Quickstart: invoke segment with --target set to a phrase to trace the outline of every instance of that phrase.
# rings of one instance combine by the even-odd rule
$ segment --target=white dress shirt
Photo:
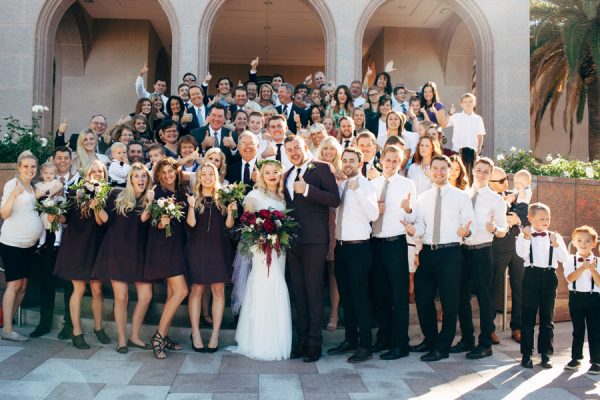
[[[405,143],[405,149],[409,149],[410,147],[411,152],[410,154],[412,158],[416,151],[416,147],[420,137],[418,133],[416,132],[411,131],[403,130],[402,135],[404,139]]]
[[[131,170],[131,166],[127,163],[116,160],[112,160],[108,169],[108,173],[110,180],[116,183],[120,184],[124,184],[127,182],[127,178]]]
[[[568,284],[568,291],[586,292],[588,293],[592,292],[599,293],[600,289],[597,284],[592,284],[593,280],[592,273],[588,270],[584,270],[575,282],[575,290],[573,287],[573,282]],[[582,257],[578,252],[574,255],[569,255],[566,262],[563,265],[565,279],[570,274],[581,267],[583,261],[578,261]],[[585,259],[592,263],[596,257],[592,253]],[[596,267],[596,271],[600,273],[600,263],[597,263]]]
[[[284,171],[286,171],[293,166],[293,165],[286,155],[285,148],[282,141],[281,152],[281,163]],[[272,156],[268,157],[265,159],[276,160],[276,155]],[[277,143],[273,142],[272,143],[273,147],[274,145],[275,151],[277,151]]]
[[[530,261],[530,246],[533,251],[533,266],[541,268],[552,268],[556,269],[558,266],[558,262],[565,263],[568,257],[568,251],[561,235],[555,232],[558,247],[553,248],[552,264],[549,263],[550,233],[545,231],[546,236],[531,237],[531,240],[526,240],[522,232],[518,236],[516,243],[516,249],[517,255],[521,257],[524,261],[524,266],[528,267],[532,265]],[[532,233],[537,233],[538,231],[533,228],[531,228]]]
[[[474,212],[475,218],[471,225],[471,236],[465,239],[465,244],[470,245],[477,245],[485,243],[491,243],[495,234],[487,232],[486,225],[493,215],[497,229],[502,230],[507,230],[507,222],[505,212],[506,209],[504,200],[487,186],[483,188],[479,189],[472,187],[466,191],[472,200],[477,190],[478,194],[474,208]]]
[[[353,99],[353,104],[354,108],[356,108],[360,107],[366,103],[366,99],[362,96],[358,96],[357,98]]]
[[[417,215],[417,197],[415,185],[411,180],[398,174],[396,174],[388,178],[382,175],[372,180],[371,182],[375,188],[378,201],[380,198],[386,178],[389,181],[385,199],[385,210],[383,216],[381,232],[372,236],[382,238],[392,237],[406,234],[406,230],[404,226],[400,221],[405,221],[409,223],[414,223]],[[411,194],[410,204],[412,209],[410,214],[407,214],[401,206],[402,201],[407,198],[409,193]]]
[[[299,167],[293,165],[288,175],[286,185],[286,189],[287,189],[291,199],[294,199],[295,192],[294,191],[294,183],[298,174],[298,168],[300,168],[300,176],[304,176],[307,170],[308,166],[312,160],[309,153],[307,158],[303,164]],[[303,196],[306,197],[309,189],[309,185],[307,183]]]
[[[529,204],[531,200],[532,196],[532,191],[531,187],[527,187],[523,189],[524,195],[522,197],[520,191],[516,190],[518,194],[516,202],[519,203],[524,203]]]
[[[462,243],[462,237],[457,234],[457,230],[462,226],[464,227],[468,222],[474,220],[474,215],[471,200],[466,192],[447,183],[441,187],[441,201],[440,240],[439,244],[458,243]],[[436,194],[437,187],[434,186],[419,196],[417,206],[418,210],[417,217],[415,224],[416,232],[416,236],[421,236],[424,243],[429,245],[433,244],[434,221]]]
[[[200,108],[194,105],[191,106],[194,111],[199,124],[199,127],[203,127],[205,123],[205,108],[203,104]]]
[[[347,189],[343,202],[344,206],[341,233],[341,237],[336,237],[337,240],[347,241],[366,240],[370,238],[371,232],[371,222],[377,220],[379,213],[375,188],[369,180],[360,174],[350,179],[342,181],[339,185],[339,189],[340,197],[342,197],[343,190],[347,182],[358,181],[359,187],[355,190]],[[338,214],[341,207],[336,208],[336,223],[338,220]]]
[[[413,164],[410,165],[407,173],[407,177],[412,180],[415,184],[416,189],[418,195],[419,195],[430,189],[432,186],[432,182],[430,177],[425,174],[425,170],[418,164]],[[428,172],[430,167],[427,167]]]
[[[476,151],[478,150],[478,145],[477,136],[486,134],[482,118],[478,115],[474,113],[468,114],[460,112],[450,116],[447,127],[454,126],[452,140],[454,152],[458,152],[460,148],[466,147],[471,148]]]
[[[143,77],[138,75],[138,76],[135,83],[136,95],[137,93],[138,98],[150,98],[151,94],[145,88],[144,78]],[[168,97],[161,93],[161,97],[163,102],[163,110],[166,114],[167,111],[168,99]]]
[[[251,160],[247,162],[242,159],[241,162],[241,168],[240,177],[241,177],[240,181],[243,182],[245,166],[247,164],[249,164],[250,178],[252,177],[252,173],[255,167],[257,159],[257,157],[256,157]]]

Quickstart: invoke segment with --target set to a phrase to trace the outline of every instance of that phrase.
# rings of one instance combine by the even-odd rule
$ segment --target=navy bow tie
[[[532,236],[535,237],[543,237],[547,236],[547,233],[545,232],[536,232],[532,233]]]

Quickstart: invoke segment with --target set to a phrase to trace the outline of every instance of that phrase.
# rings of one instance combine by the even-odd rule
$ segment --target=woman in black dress
[[[63,280],[72,281],[74,289],[69,305],[73,327],[72,338],[73,345],[80,350],[89,348],[82,333],[80,319],[82,299],[86,289],[86,283],[89,282],[92,295],[92,310],[94,321],[94,332],[101,343],[106,344],[110,343],[110,339],[102,329],[102,314],[103,298],[101,282],[92,278],[92,269],[105,232],[103,222],[100,218],[100,212],[92,211],[97,204],[97,199],[91,200],[87,208],[83,211],[75,202],[75,192],[69,189],[68,196],[74,203],[65,215],[60,216],[60,222],[67,224],[58,253],[55,267],[54,274]],[[106,166],[99,160],[94,160],[85,171],[85,179],[107,180],[107,173]]]
[[[226,235],[226,228],[231,229],[234,225],[234,210],[238,209],[235,202],[226,207],[221,204],[216,191],[220,188],[219,173],[216,166],[211,163],[203,163],[196,172],[196,182],[193,190],[194,194],[188,199],[189,208],[186,220],[190,232],[185,249],[185,257],[188,269],[188,274],[191,285],[191,291],[188,303],[192,332],[190,337],[194,351],[214,353],[218,348],[218,341],[225,303],[224,287],[226,282],[230,282],[232,269],[232,254],[231,241]],[[213,325],[210,341],[205,349],[200,332],[200,320],[201,300],[204,289],[209,284],[213,297],[212,309]]]
[[[177,309],[181,303],[188,295],[188,289],[185,277],[185,265],[184,250],[186,234],[183,220],[179,221],[163,216],[156,226],[149,228],[146,255],[144,266],[144,280],[149,281],[167,279],[167,298],[163,310],[158,329],[152,339],[151,344],[156,357],[163,360],[167,357],[165,349],[174,350],[179,350],[183,348],[178,344],[173,342],[168,336],[168,332]],[[175,196],[177,203],[186,203],[186,197],[181,185],[180,173],[176,160],[169,157],[159,161],[156,166],[154,175],[157,185],[155,192],[155,199],[165,198]],[[171,226],[172,236],[166,237],[164,230],[167,225]]]
[[[153,183],[148,170],[142,163],[134,163],[128,177],[126,187],[122,189],[116,189],[112,191],[107,201],[106,208],[100,213],[100,217],[106,225],[107,231],[98,253],[92,275],[96,278],[105,281],[111,280],[115,302],[114,311],[118,337],[117,353],[126,354],[129,346],[150,350],[150,346],[140,339],[140,332],[142,324],[152,297],[152,284],[143,280],[143,272],[150,214],[147,208],[154,198],[154,191],[149,187]],[[135,284],[137,297],[137,302],[132,316],[131,333],[128,341],[126,331],[127,323],[128,287],[130,283]]]

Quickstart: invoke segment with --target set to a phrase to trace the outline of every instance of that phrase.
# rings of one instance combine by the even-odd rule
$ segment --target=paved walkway
[[[335,400],[342,399],[362,400],[419,398],[426,399],[494,399],[513,398],[570,400],[600,397],[600,378],[587,375],[587,358],[581,371],[574,373],[563,371],[563,366],[569,359],[571,323],[557,324],[555,339],[556,351],[553,370],[544,370],[537,366],[532,370],[524,370],[517,364],[520,357],[517,344],[508,339],[508,331],[502,334],[502,343],[494,348],[494,356],[487,359],[467,362],[463,355],[452,355],[449,359],[429,364],[419,361],[418,354],[396,361],[381,361],[376,357],[367,363],[353,365],[346,363],[344,357],[325,356],[317,363],[307,364],[297,360],[274,362],[255,361],[221,350],[214,354],[199,354],[192,352],[188,340],[184,340],[185,329],[172,335],[186,345],[183,352],[170,352],[167,361],[154,360],[152,352],[132,350],[126,356],[116,353],[114,345],[101,346],[92,335],[87,335],[91,350],[76,350],[70,343],[57,340],[55,332],[23,344],[0,340],[0,400],[49,399],[108,399],[165,399],[172,400],[197,399],[230,400],[277,399]],[[329,347],[341,337],[342,331],[327,333],[325,347]],[[23,327],[20,331],[27,334],[32,327]],[[232,342],[230,331],[224,341]]]

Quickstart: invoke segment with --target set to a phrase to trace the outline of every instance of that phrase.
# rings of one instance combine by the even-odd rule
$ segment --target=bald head
[[[489,185],[492,190],[498,193],[506,191],[508,187],[507,175],[503,169],[498,167],[494,167],[489,181]]]

